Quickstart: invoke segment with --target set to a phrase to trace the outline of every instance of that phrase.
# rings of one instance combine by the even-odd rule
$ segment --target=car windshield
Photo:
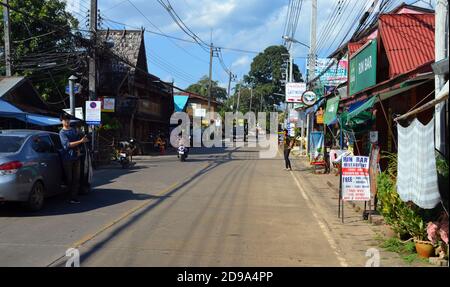
[[[12,136],[0,135],[0,153],[13,153],[18,151],[21,147],[26,138],[22,136]]]

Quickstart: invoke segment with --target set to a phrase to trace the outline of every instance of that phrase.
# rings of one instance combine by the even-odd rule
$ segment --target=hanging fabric
[[[436,166],[434,142],[434,118],[425,127],[419,120],[415,119],[410,126],[404,127],[398,125],[398,163],[397,186],[397,190],[401,199],[406,202],[411,201],[421,208],[428,209],[434,208],[440,201],[440,196],[438,188],[438,182]]]

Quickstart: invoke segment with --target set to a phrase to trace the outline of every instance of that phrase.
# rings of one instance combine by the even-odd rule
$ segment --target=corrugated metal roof
[[[25,79],[26,78],[18,76],[20,77],[12,76],[14,77],[0,77],[0,98],[2,97],[15,87]]]
[[[348,45],[349,57],[350,57],[358,50],[364,45],[364,42],[356,42],[352,43],[348,43]]]
[[[435,16],[431,14],[403,14],[399,15],[395,14],[386,14],[380,16],[380,36],[384,45],[390,65],[390,69],[389,73],[391,78],[399,74],[402,74],[414,69],[434,59],[434,28]]]

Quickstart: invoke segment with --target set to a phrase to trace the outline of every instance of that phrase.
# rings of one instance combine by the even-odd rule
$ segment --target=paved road
[[[281,156],[274,159],[259,159],[257,149],[248,148],[195,150],[188,162],[180,163],[175,156],[141,158],[133,169],[126,171],[117,168],[101,170],[96,173],[95,192],[83,197],[81,205],[68,205],[60,198],[51,199],[47,204],[45,210],[36,214],[28,214],[13,206],[0,207],[0,266],[64,266],[66,261],[65,252],[68,247],[78,247],[81,253],[81,266],[346,266],[346,261],[340,255],[332,237],[320,222],[306,195],[294,173],[284,171]]]

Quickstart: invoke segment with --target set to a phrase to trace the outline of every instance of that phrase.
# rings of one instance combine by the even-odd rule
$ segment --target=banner
[[[369,157],[365,156],[346,156],[342,158],[342,201],[369,201],[371,198],[370,182],[369,169]]]

